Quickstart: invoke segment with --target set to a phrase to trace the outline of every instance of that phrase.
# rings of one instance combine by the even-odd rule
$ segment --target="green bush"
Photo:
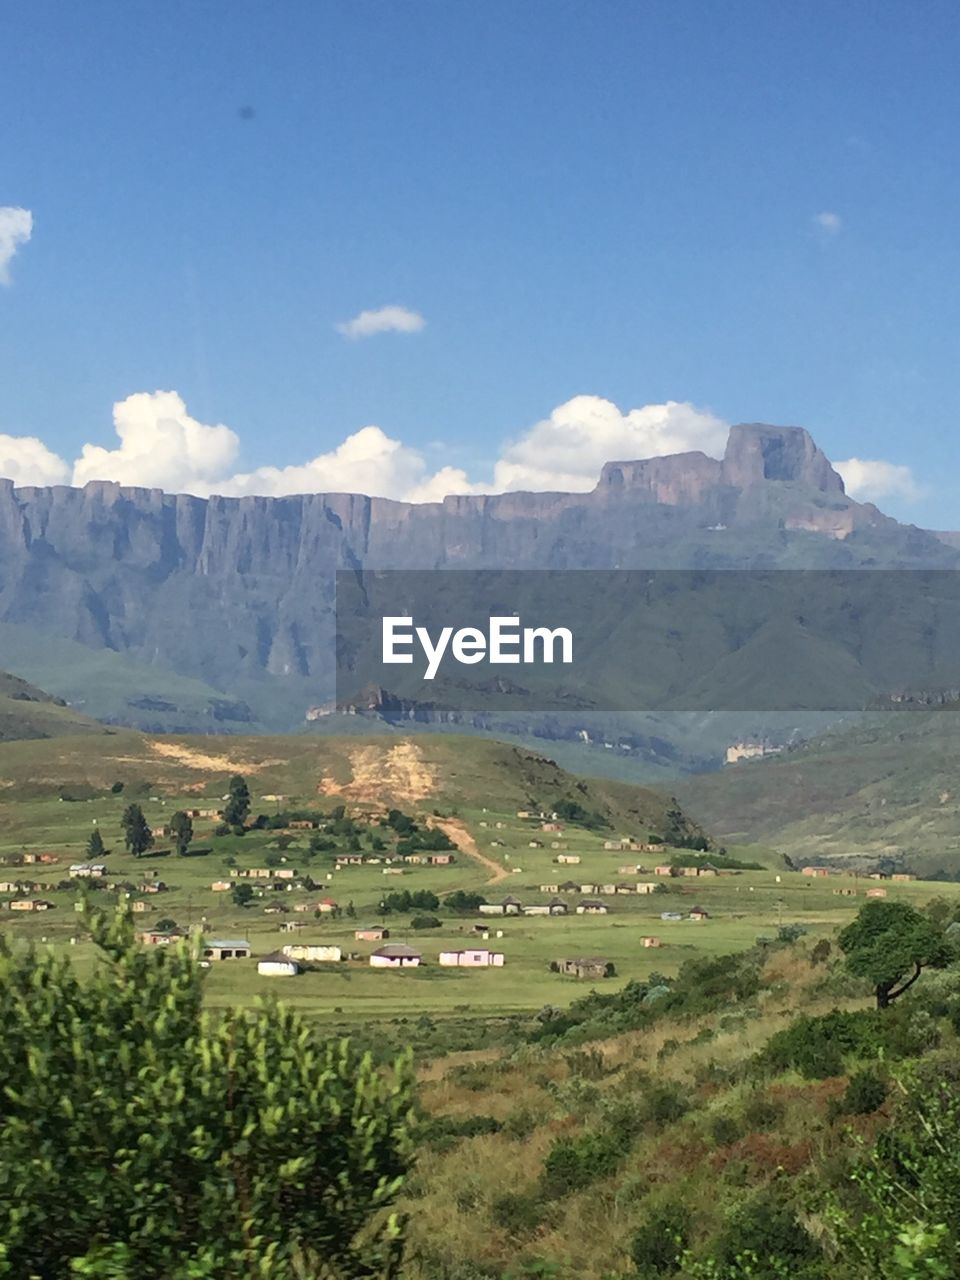
[[[870,1114],[878,1110],[885,1103],[888,1093],[888,1084],[885,1078],[873,1069],[867,1068],[851,1076],[841,1102],[841,1110],[843,1114],[854,1115]]]
[[[5,1088],[0,1120],[0,1234],[9,1276],[65,1280],[74,1275],[169,1280],[217,1276],[217,1280],[289,1280],[319,1271],[318,1256],[344,1280],[398,1275],[402,1226],[388,1211],[399,1190],[410,1158],[412,1075],[407,1057],[386,1071],[346,1040],[324,1041],[299,1015],[270,1003],[251,1011],[205,1013],[198,941],[160,948],[138,946],[129,914],[87,916],[99,960],[82,981],[66,956],[0,942],[0,1078]]]
[[[728,1217],[714,1243],[711,1254],[721,1265],[734,1266],[741,1256],[753,1254],[758,1259],[759,1269],[752,1273],[759,1279],[784,1275],[783,1264],[793,1265],[799,1269],[822,1256],[819,1247],[800,1223],[792,1206],[774,1192],[767,1190],[737,1205]]]
[[[676,1271],[678,1259],[687,1245],[691,1222],[689,1210],[683,1202],[678,1200],[664,1203],[648,1210],[647,1216],[635,1233],[630,1245],[630,1255],[638,1276],[643,1280],[656,1280],[660,1277],[673,1275]]]
[[[544,1218],[545,1207],[542,1201],[537,1195],[507,1192],[492,1201],[490,1212],[492,1221],[499,1227],[515,1238],[531,1234],[541,1226]]]
[[[575,1138],[561,1138],[556,1140],[546,1156],[541,1182],[543,1194],[547,1197],[559,1197],[581,1189],[613,1173],[626,1153],[629,1144],[625,1135],[607,1131],[588,1132]]]

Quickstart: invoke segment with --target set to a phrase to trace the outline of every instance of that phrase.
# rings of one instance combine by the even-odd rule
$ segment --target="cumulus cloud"
[[[670,401],[622,412],[613,402],[600,397],[582,394],[555,408],[552,413],[506,446],[494,469],[494,489],[499,491],[520,489],[582,491],[594,488],[604,462],[640,459],[696,450],[715,456],[722,455],[728,433],[728,425],[712,414],[687,403]]]
[[[388,305],[375,310],[364,310],[350,320],[336,325],[337,332],[351,339],[360,339],[387,332],[414,333],[421,331],[425,326],[426,322],[422,315],[415,311],[396,305]]]
[[[424,459],[419,452],[386,435],[378,426],[365,427],[349,436],[332,451],[320,454],[304,464],[281,467],[263,467],[249,473],[236,475],[213,486],[218,493],[229,495],[258,494],[275,495],[332,492],[360,493],[372,496],[400,498],[423,483],[426,470]]]
[[[915,500],[922,496],[923,490],[916,480],[909,466],[886,461],[852,458],[834,464],[835,469],[839,472],[849,495],[859,501],[876,502],[885,499]]]
[[[239,439],[233,431],[222,425],[206,426],[190,416],[182,399],[175,391],[133,394],[114,405],[113,421],[121,445],[113,450],[86,443],[73,467],[73,484],[82,485],[91,480],[111,480],[124,484],[195,493],[205,492],[210,484],[228,474],[239,452]]]
[[[35,437],[16,437],[0,433],[0,476],[11,479],[19,486],[46,486],[68,483],[71,469],[66,462]]]
[[[686,403],[672,402],[623,411],[610,401],[586,394],[568,401],[503,447],[489,480],[472,479],[463,468],[447,465],[434,470],[422,451],[388,435],[377,425],[364,426],[330,450],[293,465],[269,465],[246,471],[236,470],[241,441],[227,425],[207,425],[191,417],[181,396],[171,390],[134,394],[114,405],[113,418],[118,444],[113,448],[87,443],[71,468],[38,440],[0,436],[0,472],[23,484],[64,483],[70,475],[77,486],[96,479],[205,496],[215,493],[230,496],[346,492],[418,502],[440,501],[447,495],[478,494],[522,489],[584,491],[594,487],[604,462],[656,456],[696,449],[718,456],[723,450],[728,426],[715,416]]]
[[[813,216],[814,225],[823,238],[832,238],[838,235],[843,227],[843,221],[838,213],[831,211],[822,211]]]
[[[30,240],[33,228],[33,216],[29,210],[12,206],[1,206],[0,211],[0,284],[6,285],[10,283],[10,264],[19,247]]]

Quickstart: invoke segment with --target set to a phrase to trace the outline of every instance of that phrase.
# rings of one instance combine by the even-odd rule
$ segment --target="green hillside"
[[[956,764],[960,747],[960,715],[947,708],[938,712],[891,712],[873,716],[858,726],[841,728],[776,756],[731,766],[718,773],[679,780],[675,788],[688,809],[723,840],[774,844],[797,861],[808,863],[830,858],[855,860],[861,855],[894,859],[921,873],[960,875],[960,787]]]
[[[75,734],[106,733],[104,727],[20,678],[0,671],[0,743],[32,739],[46,739]]]

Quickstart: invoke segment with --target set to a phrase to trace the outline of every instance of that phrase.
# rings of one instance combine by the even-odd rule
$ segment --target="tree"
[[[89,859],[98,859],[106,855],[106,849],[100,832],[98,828],[94,828],[87,841],[86,852]]]
[[[235,775],[231,780],[229,786],[229,794],[224,811],[224,821],[232,827],[243,826],[249,814],[251,805],[249,789],[245,780],[241,775]]]
[[[838,943],[845,956],[849,973],[867,980],[873,985],[878,1009],[886,1008],[912,986],[926,967],[943,967],[952,957],[953,951],[942,930],[935,923],[906,903],[876,900],[865,903],[857,916],[839,935]]]
[[[176,851],[178,855],[185,856],[194,835],[192,820],[185,811],[176,811],[172,817],[170,824],[170,831],[173,838]]]
[[[121,826],[124,832],[126,847],[135,857],[139,857],[153,846],[153,836],[139,804],[131,804],[125,810],[121,820]]]
[[[412,1087],[409,1057],[400,1057],[387,1070],[344,1040],[326,1040],[297,1014],[273,1003],[256,1010],[205,1015],[198,940],[153,949],[136,945],[130,914],[124,909],[112,916],[90,912],[87,919],[100,959],[82,981],[68,960],[47,949],[0,946],[0,1075],[5,1087],[0,1119],[0,1275],[65,1280],[81,1275],[146,1279],[290,1280],[304,1275],[351,1280],[393,1280],[400,1270],[403,1224],[391,1210],[409,1163]]]
[[[251,904],[254,897],[254,891],[252,886],[248,883],[241,881],[234,885],[231,894],[234,905],[245,908]]]

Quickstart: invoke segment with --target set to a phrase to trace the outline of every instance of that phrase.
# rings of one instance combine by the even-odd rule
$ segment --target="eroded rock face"
[[[593,492],[452,496],[440,503],[416,505],[346,494],[202,499],[98,482],[84,488],[15,488],[0,480],[0,621],[21,623],[94,648],[108,648],[230,690],[235,681],[313,677],[332,668],[333,571],[343,568],[503,568],[732,567],[779,564],[955,564],[958,551],[845,496],[841,479],[805,430],[748,424],[733,428],[723,461],[693,453],[641,461],[608,463]]]

